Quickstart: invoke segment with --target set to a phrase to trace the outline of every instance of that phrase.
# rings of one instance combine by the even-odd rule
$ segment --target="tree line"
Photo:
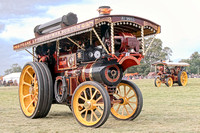
[[[150,65],[158,61],[162,61],[169,60],[170,62],[170,56],[171,56],[173,52],[172,52],[171,48],[167,47],[163,47],[161,39],[157,38],[155,38],[154,41],[150,47],[144,58],[141,60],[140,65],[136,66],[133,66],[127,69],[125,73],[139,73],[139,74],[144,76],[149,74],[149,72],[154,72],[154,66]],[[199,74],[200,72],[200,55],[198,52],[194,52],[190,57],[189,59],[181,59],[180,63],[181,62],[185,62],[190,64],[190,65],[187,69],[187,71],[191,74]],[[147,49],[147,48],[150,43],[152,39],[153,38],[149,38],[144,40],[145,45],[145,49]]]
[[[125,73],[138,73],[141,75],[148,75],[149,72],[153,72],[154,71],[154,67],[150,64],[152,64],[158,61],[165,60],[170,60],[170,56],[172,55],[172,51],[171,48],[167,47],[163,47],[163,44],[160,38],[155,38],[147,53],[146,53],[144,58],[141,60],[140,65],[131,67],[127,69]],[[190,57],[189,59],[183,59],[179,62],[185,62],[190,64],[190,65],[187,69],[188,72],[192,74],[199,74],[200,72],[200,55],[198,52],[194,52]],[[15,72],[21,72],[22,70],[21,65],[20,67],[17,63],[10,66],[12,67],[10,68],[5,71],[5,75]],[[145,51],[153,38],[149,38],[144,40],[144,44]]]

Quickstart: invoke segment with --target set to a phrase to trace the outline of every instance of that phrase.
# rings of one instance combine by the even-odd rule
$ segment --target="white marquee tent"
[[[21,72],[15,72],[17,73],[12,73],[7,75],[3,77],[3,81],[9,82],[7,81],[12,80],[14,83],[15,79],[19,85],[19,80]]]

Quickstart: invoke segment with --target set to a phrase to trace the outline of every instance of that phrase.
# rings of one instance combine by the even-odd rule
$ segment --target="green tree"
[[[148,50],[145,55],[143,59],[141,60],[140,65],[136,66],[135,66],[128,68],[127,73],[133,73],[137,72],[142,75],[147,75],[149,72],[154,70],[151,65],[152,64],[157,61],[164,60],[169,60],[171,55],[172,55],[172,51],[169,47],[165,47],[163,48],[161,39],[157,38],[156,37]],[[152,39],[153,38],[147,38],[149,39],[145,39],[145,50],[147,49]]]
[[[5,69],[5,73],[4,71],[5,75],[15,72],[21,72],[22,70],[21,66],[20,66],[16,63],[17,64],[13,64],[10,66],[12,67],[6,70]]]
[[[185,62],[190,64],[190,65],[187,70],[188,70],[189,73],[198,74],[200,73],[200,54],[198,52],[194,52],[190,57],[189,59],[183,59],[179,62]]]

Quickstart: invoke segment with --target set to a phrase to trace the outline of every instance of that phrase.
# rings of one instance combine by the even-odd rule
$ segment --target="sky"
[[[77,14],[78,22],[81,22],[98,16],[97,8],[104,5],[110,6],[113,10],[111,13],[112,15],[117,14],[125,14],[130,15],[137,16],[148,19],[160,25],[161,25],[161,33],[155,37],[162,39],[163,47],[169,47],[172,49],[173,53],[170,59],[176,62],[182,59],[186,59],[190,57],[192,53],[196,52],[196,51],[200,53],[200,0],[169,0],[165,1],[161,0],[15,0],[15,2],[12,0],[1,0],[0,5],[0,71],[0,75],[4,75],[4,71],[10,68],[13,63],[18,63],[22,68],[26,62],[32,61],[32,57],[25,51],[18,51],[20,52],[13,51],[13,45],[30,39],[34,38],[33,30],[35,26],[52,20],[60,17],[70,12]]]

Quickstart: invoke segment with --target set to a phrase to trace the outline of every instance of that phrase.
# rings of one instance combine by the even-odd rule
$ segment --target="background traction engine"
[[[153,64],[151,64],[155,66],[155,70],[156,76],[154,82],[154,83],[156,87],[160,87],[161,85],[161,83],[165,83],[166,86],[171,87],[172,87],[174,83],[178,83],[179,86],[186,86],[188,81],[188,77],[185,66],[189,66],[189,64],[187,63],[181,63],[165,62],[158,62]],[[158,68],[158,72],[157,70]]]
[[[21,109],[25,116],[29,118],[39,118],[46,117],[50,109],[52,104],[61,104],[68,105],[77,121],[82,125],[88,127],[99,127],[105,123],[111,113],[114,118],[121,120],[133,120],[140,114],[143,104],[143,100],[141,92],[137,85],[130,81],[122,80],[123,72],[128,68],[135,65],[139,65],[141,60],[144,56],[144,36],[160,33],[160,26],[148,20],[134,16],[122,15],[109,15],[111,10],[109,6],[103,6],[98,9],[100,16],[77,24],[77,18],[75,14],[71,13],[50,22],[36,26],[34,30],[35,34],[35,38],[18,44],[14,45],[14,50],[19,50],[24,49],[33,55],[33,62],[27,63],[23,68],[20,79],[19,92],[19,96]],[[33,52],[32,53],[26,49],[32,47]]]

